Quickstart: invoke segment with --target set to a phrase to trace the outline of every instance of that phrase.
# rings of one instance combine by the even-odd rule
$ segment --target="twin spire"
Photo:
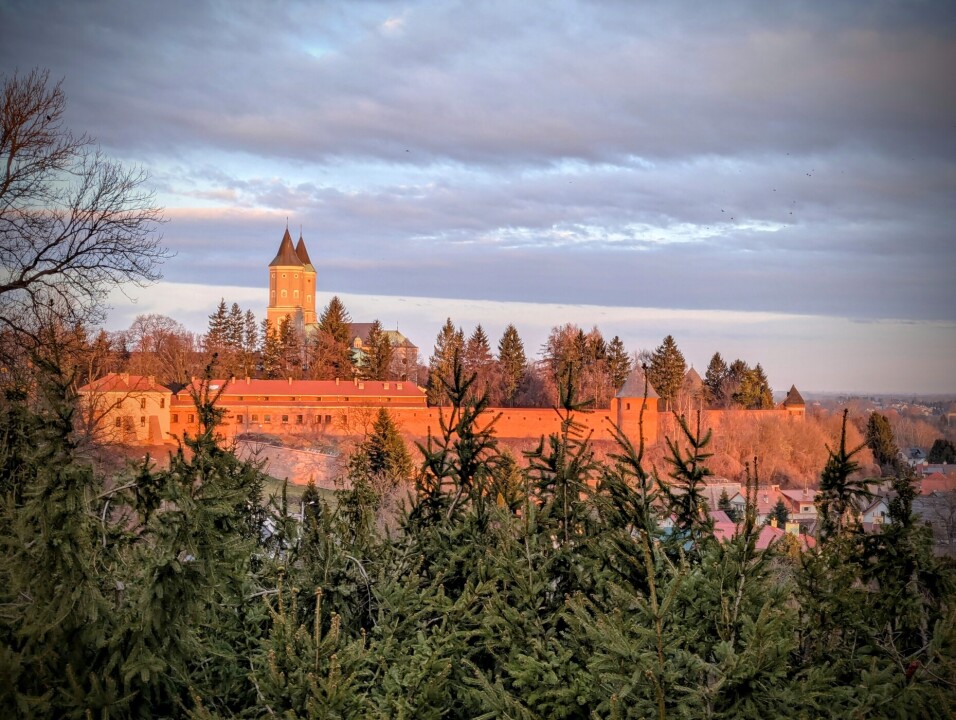
[[[271,267],[279,266],[288,267],[303,267],[307,270],[314,272],[315,270],[312,264],[301,233],[297,245],[293,247],[291,236],[287,227],[282,239],[276,256],[269,265]]]

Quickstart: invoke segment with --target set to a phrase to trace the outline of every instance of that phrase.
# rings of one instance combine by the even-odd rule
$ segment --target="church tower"
[[[316,271],[310,260],[301,232],[295,249],[296,255],[303,265],[303,271],[302,276],[303,280],[301,288],[302,298],[301,305],[305,326],[317,323],[317,317],[315,308],[316,296]]]
[[[278,328],[280,321],[287,316],[291,316],[292,320],[296,322],[305,321],[304,294],[306,268],[293,246],[288,228],[286,228],[276,256],[269,265],[269,304],[267,310],[267,318],[271,327]],[[311,275],[311,287],[309,294],[311,298],[312,317],[314,323],[314,292],[315,272],[310,263]],[[302,248],[304,253],[304,242]]]

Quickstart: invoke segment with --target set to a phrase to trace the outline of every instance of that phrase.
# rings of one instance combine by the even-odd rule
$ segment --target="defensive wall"
[[[340,381],[229,379],[193,383],[175,394],[145,378],[111,374],[79,390],[86,406],[100,408],[99,421],[109,428],[120,427],[130,411],[143,412],[143,417],[132,425],[143,425],[143,432],[128,435],[131,442],[155,441],[160,430],[164,441],[173,442],[185,434],[198,432],[198,415],[194,398],[204,392],[224,414],[218,431],[227,442],[240,437],[346,438],[367,435],[380,409],[385,408],[407,440],[418,440],[441,433],[440,415],[452,412],[450,408],[428,407],[424,391],[414,383],[352,380]],[[660,401],[636,370],[610,403],[610,407],[575,413],[575,421],[596,440],[613,440],[615,424],[633,444],[643,440],[648,446],[657,443],[662,435],[676,431],[675,413],[662,410]],[[496,436],[506,439],[535,439],[561,431],[561,416],[553,409],[531,408],[490,408],[484,412],[481,422],[494,422]],[[802,418],[806,409],[794,387],[786,402],[774,409],[754,411],[726,410],[703,410],[702,428],[717,428],[729,415]]]

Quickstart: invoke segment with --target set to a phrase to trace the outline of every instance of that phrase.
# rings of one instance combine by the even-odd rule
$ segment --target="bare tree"
[[[73,135],[63,124],[65,100],[60,81],[51,85],[48,71],[36,69],[26,75],[3,76],[0,104],[0,321],[14,331],[27,331],[33,318],[53,313],[64,322],[100,320],[106,293],[120,283],[148,284],[159,279],[158,264],[169,255],[156,231],[164,216],[146,186],[147,174],[138,168],[127,168],[106,158],[89,137]]]

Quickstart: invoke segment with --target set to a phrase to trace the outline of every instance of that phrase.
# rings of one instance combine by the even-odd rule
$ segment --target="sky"
[[[42,66],[64,82],[69,127],[94,137],[111,158],[144,168],[166,216],[163,240],[173,253],[157,286],[116,293],[107,326],[119,330],[141,312],[164,313],[201,332],[220,297],[265,315],[267,269],[285,229],[303,235],[317,270],[320,306],[338,293],[357,322],[375,319],[405,332],[428,356],[446,316],[469,333],[480,322],[495,342],[510,321],[535,354],[552,327],[569,322],[621,337],[629,350],[652,349],[671,333],[691,365],[703,370],[713,352],[762,364],[775,390],[956,393],[956,6],[950,2],[577,2],[167,2],[0,0],[0,74]]]

